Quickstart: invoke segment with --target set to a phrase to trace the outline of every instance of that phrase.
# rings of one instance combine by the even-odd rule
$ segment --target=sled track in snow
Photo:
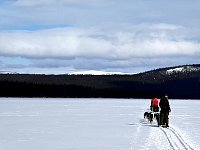
[[[169,143],[173,150],[194,150],[182,137],[174,128],[170,127],[168,128],[159,128],[162,130],[166,137]]]

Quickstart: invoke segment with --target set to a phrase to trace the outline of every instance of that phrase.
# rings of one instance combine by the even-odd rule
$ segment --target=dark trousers
[[[160,115],[160,125],[164,125],[168,126],[169,122],[169,117],[168,119],[169,113],[170,112],[162,112],[161,110]]]
[[[160,116],[158,112],[156,115],[155,113],[155,116],[157,121],[158,127],[160,124]]]

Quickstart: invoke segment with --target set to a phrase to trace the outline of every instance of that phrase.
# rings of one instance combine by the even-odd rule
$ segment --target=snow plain
[[[150,104],[150,100],[138,99],[57,99],[35,98],[0,98],[0,150],[155,150],[200,149],[200,108],[200,100],[170,100],[170,103],[172,111],[170,114],[170,128],[168,129],[157,126],[155,121],[151,124],[142,116]]]

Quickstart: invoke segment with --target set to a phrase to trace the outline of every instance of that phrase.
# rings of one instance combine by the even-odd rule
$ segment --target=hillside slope
[[[200,65],[199,64],[195,65],[188,65],[165,68],[158,69],[146,72],[133,75],[59,75],[17,74],[0,74],[0,96],[9,97],[102,97],[125,98],[150,98],[154,96],[160,97],[164,94],[168,94],[172,98],[196,99],[200,99]]]

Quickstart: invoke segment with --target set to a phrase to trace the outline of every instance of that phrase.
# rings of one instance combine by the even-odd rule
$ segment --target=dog
[[[144,114],[144,118],[149,120],[150,124],[153,120],[154,116],[152,113],[153,112],[147,112],[147,110]]]

